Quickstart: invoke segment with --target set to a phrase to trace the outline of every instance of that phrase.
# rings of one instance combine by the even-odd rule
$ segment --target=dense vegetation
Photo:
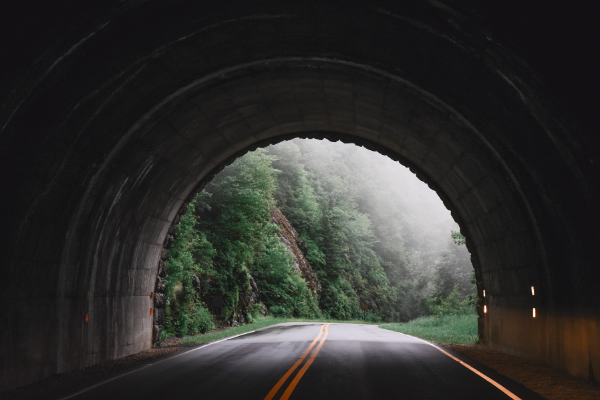
[[[167,263],[167,299],[166,333],[181,336],[210,330],[217,321],[251,321],[261,314],[270,313],[279,317],[358,319],[373,321],[405,321],[422,315],[465,312],[472,312],[468,297],[474,290],[471,281],[472,270],[462,236],[449,230],[456,227],[445,209],[443,217],[434,206],[439,200],[423,192],[422,184],[400,165],[382,156],[352,145],[309,140],[293,140],[248,153],[223,170],[197,196],[181,220]],[[312,292],[294,265],[294,259],[278,235],[279,228],[271,221],[271,213],[275,207],[279,208],[296,230],[305,246],[305,254],[322,286],[320,293]],[[259,302],[253,284],[261,292]],[[215,296],[219,298],[219,304],[214,303]]]

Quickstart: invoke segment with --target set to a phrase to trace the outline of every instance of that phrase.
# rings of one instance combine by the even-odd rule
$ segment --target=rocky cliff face
[[[320,299],[321,285],[311,266],[305,257],[307,249],[305,244],[300,240],[299,236],[287,218],[282,213],[277,207],[271,214],[272,220],[281,230],[278,234],[282,241],[286,246],[292,255],[295,261],[294,266],[301,274],[304,279],[307,283],[310,290]]]

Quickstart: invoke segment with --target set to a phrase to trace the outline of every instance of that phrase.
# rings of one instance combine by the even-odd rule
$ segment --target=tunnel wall
[[[148,2],[93,10],[40,50],[41,56],[9,84],[0,116],[0,155],[5,249],[0,256],[8,276],[2,283],[1,388],[7,389],[146,349],[152,345],[154,303],[151,296],[169,227],[190,196],[225,165],[248,150],[293,137],[327,138],[357,143],[402,162],[438,193],[463,231],[476,270],[479,294],[488,310],[481,322],[482,341],[491,347],[544,363],[590,380],[600,369],[598,270],[594,266],[598,215],[593,200],[599,185],[581,129],[566,120],[535,75],[514,51],[465,14],[438,3],[336,3],[289,5],[266,2],[249,4],[232,2],[208,7],[192,2]]]

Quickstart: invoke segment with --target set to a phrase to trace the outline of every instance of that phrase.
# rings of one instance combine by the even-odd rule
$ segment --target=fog
[[[355,207],[370,218],[372,229],[377,239],[376,252],[383,256],[388,253],[387,259],[399,259],[397,263],[411,271],[415,287],[419,288],[422,296],[430,296],[437,290],[439,295],[447,294],[448,289],[441,290],[440,286],[452,287],[450,283],[440,283],[440,269],[446,268],[442,264],[452,264],[452,282],[457,283],[461,286],[463,294],[474,291],[470,282],[472,268],[466,246],[456,246],[451,239],[451,231],[459,231],[459,227],[437,194],[406,167],[388,157],[353,144],[311,139],[296,139],[291,141],[302,153],[295,162],[301,163],[311,177],[317,192],[340,191],[340,187],[345,188],[342,195],[350,207]],[[283,157],[290,157],[290,141],[269,147],[271,153]],[[450,252],[452,260],[448,260]]]
[[[385,225],[392,224],[400,224],[403,229],[404,245],[412,250],[432,252],[439,252],[446,247],[450,239],[450,232],[459,230],[458,226],[436,192],[402,164],[378,153],[353,144],[312,139],[296,139],[292,142],[298,145],[304,154],[305,166],[308,171],[329,170],[331,174],[342,176],[350,173],[351,183],[355,189],[354,195],[359,203],[361,211],[369,214],[373,222]]]

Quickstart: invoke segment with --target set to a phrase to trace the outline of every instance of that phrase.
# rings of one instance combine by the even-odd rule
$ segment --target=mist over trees
[[[267,312],[282,316],[401,321],[436,312],[444,301],[452,297],[465,304],[467,296],[475,291],[472,281],[472,268],[466,247],[460,244],[460,235],[451,235],[458,227],[436,194],[404,167],[388,158],[354,145],[325,141],[296,139],[247,153],[222,171],[198,195],[181,222],[167,265],[168,300],[165,327],[170,334],[182,335],[205,331],[210,328],[208,308],[214,321],[247,321]],[[306,282],[294,268],[294,260],[278,235],[279,227],[272,222],[270,213],[278,207],[300,236],[306,257],[321,284],[320,294],[309,290]],[[222,306],[213,310],[205,301],[212,296],[222,296]],[[252,285],[257,286],[261,301],[255,301],[256,295]]]
[[[422,300],[431,297],[446,298],[457,283],[460,294],[464,297],[475,291],[471,282],[472,270],[467,249],[452,242],[451,231],[458,231],[458,227],[437,195],[406,168],[386,157],[358,146],[336,142],[297,139],[268,147],[269,153],[278,157],[272,166],[282,172],[278,176],[278,189],[275,195],[278,206],[296,228],[308,247],[308,259],[317,271],[323,285],[322,310],[333,317],[344,319],[351,314],[356,302],[373,310],[384,320],[406,320],[431,311]],[[344,290],[349,284],[353,290]]]

